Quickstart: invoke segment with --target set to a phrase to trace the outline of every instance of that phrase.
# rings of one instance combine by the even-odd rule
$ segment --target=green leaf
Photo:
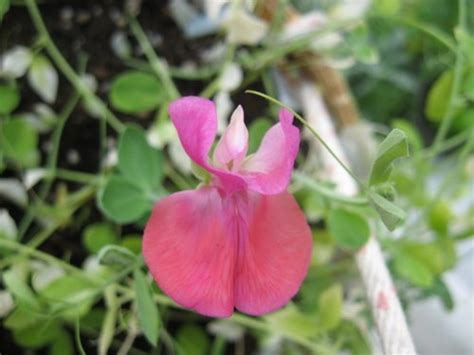
[[[406,213],[399,207],[373,190],[370,190],[368,195],[371,203],[374,208],[380,217],[385,226],[391,231],[395,229],[406,217]]]
[[[13,295],[18,302],[21,302],[29,307],[34,310],[40,309],[40,304],[36,297],[34,293],[28,285],[26,281],[26,276],[21,269],[17,268],[13,268],[3,273],[3,281],[7,290]]]
[[[321,326],[314,316],[307,315],[303,313],[293,304],[290,304],[282,309],[266,316],[267,321],[272,324],[272,328],[279,332],[289,336],[311,338],[317,335],[321,330]]]
[[[340,246],[353,250],[356,250],[364,245],[368,241],[370,234],[370,229],[367,220],[361,215],[355,212],[341,208],[331,209],[328,218],[328,228],[330,233]]]
[[[124,236],[121,242],[121,246],[131,251],[133,254],[138,255],[141,253],[142,247],[142,236],[137,234],[132,234],[134,235],[128,235]]]
[[[429,210],[428,217],[428,222],[431,228],[437,232],[445,235],[448,231],[449,225],[453,217],[453,213],[450,206],[447,202],[442,200],[438,200]]]
[[[49,355],[75,355],[73,343],[71,337],[65,330],[61,330],[51,344],[49,351]]]
[[[251,123],[249,127],[249,141],[248,154],[252,154],[252,153],[256,152],[265,134],[270,128],[272,126],[272,122],[266,118],[258,118]]]
[[[403,252],[426,266],[434,275],[438,275],[447,269],[447,265],[445,257],[443,248],[436,242],[425,243],[419,242],[406,242],[402,247]]]
[[[160,322],[159,314],[157,306],[153,299],[153,295],[147,281],[146,277],[142,271],[137,268],[134,272],[134,281],[133,285],[135,293],[139,324],[142,331],[149,342],[156,347],[158,339]]]
[[[136,256],[132,252],[125,248],[120,246],[112,245],[108,245],[101,249],[98,255],[98,260],[101,265],[110,266],[124,267],[130,265],[136,261]]]
[[[157,107],[162,102],[165,93],[159,82],[154,75],[138,71],[128,71],[118,75],[112,83],[111,90],[109,94],[109,99],[113,108],[121,112],[131,114],[149,111]]]
[[[119,176],[112,176],[98,194],[99,206],[104,213],[115,222],[123,224],[133,222],[139,219],[146,213],[150,211],[152,207],[152,203],[145,194],[145,192],[141,189],[124,178]]]
[[[369,342],[365,334],[355,323],[344,319],[340,322],[340,326],[336,330],[337,334],[340,335],[340,338],[343,342],[342,346],[340,350],[349,350],[350,355],[365,355],[372,354],[371,347]],[[341,353],[345,353],[345,351],[340,351]]]
[[[453,124],[453,131],[458,132],[467,131],[474,128],[474,105],[471,105],[473,106],[467,108],[461,112],[460,112],[458,116],[456,116],[454,121]]]
[[[43,316],[38,312],[32,312],[30,307],[22,303],[19,303],[6,319],[3,324],[6,328],[11,330],[16,329],[20,329],[27,328],[33,325],[39,321]]]
[[[60,312],[62,316],[69,320],[73,320],[88,313],[94,301],[94,296],[96,289],[96,285],[84,277],[81,277],[77,275],[66,275],[55,280],[43,289],[38,292],[38,293],[42,300],[48,302],[53,312]]]
[[[435,296],[439,297],[443,305],[446,310],[451,311],[454,309],[454,301],[448,287],[441,278],[436,278],[431,288],[425,290],[425,295],[428,297]]]
[[[2,23],[3,19],[3,18],[8,11],[10,7],[10,0],[0,0],[0,24]],[[1,98],[1,94],[0,96]]]
[[[322,324],[325,329],[330,330],[336,327],[339,323],[341,319],[342,302],[343,302],[342,286],[340,284],[336,284],[325,290],[320,296],[319,299],[319,308],[320,316]]]
[[[407,120],[403,119],[394,119],[392,122],[392,127],[398,129],[399,129],[405,133],[408,142],[412,148],[416,151],[420,150],[424,147],[423,139],[421,135],[417,129],[414,124],[413,124]]]
[[[87,226],[83,234],[83,243],[90,253],[97,253],[102,248],[107,245],[114,244],[118,244],[118,238],[112,225],[105,223],[96,223],[91,225]]]
[[[178,344],[177,351],[179,355],[205,355],[209,354],[210,342],[208,337],[206,333],[201,326],[194,325],[183,325],[178,331],[176,338]]]
[[[0,115],[9,115],[12,111],[16,109],[20,102],[21,97],[19,91],[17,87],[13,85],[6,85],[2,84],[4,85],[0,85]]]
[[[390,176],[392,169],[392,165],[395,160],[402,157],[406,157],[409,155],[406,135],[399,129],[393,129],[378,147],[376,157],[372,165],[370,174],[369,175],[369,185],[373,185],[386,182]]]
[[[53,342],[60,335],[61,329],[58,323],[54,321],[50,320],[46,320],[27,328],[18,329],[13,332],[13,336],[16,343],[21,346],[26,348],[33,349],[38,349],[43,347]]]
[[[464,79],[463,82],[462,90],[465,96],[469,99],[474,101],[474,70],[470,69],[472,70],[468,70]],[[474,57],[474,53],[472,53],[473,55]]]
[[[150,191],[160,183],[163,177],[163,173],[162,169],[163,163],[162,153],[154,149],[149,145],[142,129],[134,126],[128,126],[123,133],[120,139],[118,151],[118,166],[122,174],[126,179],[147,191]]]
[[[430,270],[425,265],[409,255],[401,252],[400,252],[395,255],[393,267],[396,274],[410,282],[414,285],[419,286],[425,288],[432,286],[434,279],[434,277]]]
[[[438,122],[445,117],[448,107],[451,94],[454,77],[454,72],[451,68],[442,73],[435,82],[432,86],[428,94],[426,103],[425,108],[425,114],[431,121]]]
[[[32,126],[26,119],[20,118],[13,118],[3,123],[0,123],[0,147],[3,149],[5,156],[15,161],[22,166],[27,167],[35,165],[38,159],[37,145],[38,141],[38,134]]]

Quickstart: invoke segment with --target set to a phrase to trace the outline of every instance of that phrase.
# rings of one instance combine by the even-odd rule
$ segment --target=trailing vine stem
[[[280,101],[265,94],[257,91],[251,90],[246,90],[245,93],[253,94],[254,95],[259,96],[269,101],[289,110],[296,118],[299,121],[308,129],[311,133],[324,147],[333,157],[344,170],[350,175],[364,192],[366,190],[366,186],[352,171],[337,155],[329,146],[325,141],[313,127],[300,115],[292,109]]]
[[[48,53],[62,73],[77,91],[77,92],[87,100],[91,100],[100,110],[104,119],[118,132],[122,132],[125,127],[124,125],[107,106],[84,82],[67,61],[54,43],[45,25],[35,0],[25,0],[26,6],[30,14],[33,23]]]

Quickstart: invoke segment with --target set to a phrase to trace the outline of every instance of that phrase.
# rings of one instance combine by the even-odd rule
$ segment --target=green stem
[[[411,18],[402,16],[389,16],[377,15],[369,16],[375,19],[380,19],[384,21],[391,21],[401,23],[416,29],[427,34],[437,41],[445,46],[453,52],[456,52],[456,44],[454,40],[448,35],[442,31],[438,28],[426,23],[421,22],[416,19]]]
[[[83,273],[82,270],[66,262],[51,255],[35,249],[35,248],[25,245],[19,243],[15,241],[4,239],[0,239],[0,247],[26,255],[31,256],[39,260],[41,260],[49,264],[52,264],[64,269],[65,270],[72,273]]]
[[[96,190],[96,186],[87,186],[82,189],[74,193],[74,195],[71,195],[69,202],[68,200],[69,213],[67,217],[68,218],[73,215],[76,210],[86,201],[93,196]],[[28,243],[29,247],[36,248],[46,241],[63,223],[64,219],[56,222],[44,229],[33,237]]]
[[[96,185],[100,179],[100,176],[95,175],[93,174],[76,171],[65,169],[56,169],[56,171],[54,177],[56,178],[78,183]]]
[[[456,50],[456,61],[454,71],[453,85],[451,91],[447,109],[436,135],[434,142],[432,146],[432,151],[436,152],[446,136],[454,118],[456,110],[456,103],[460,91],[464,64],[464,57],[461,46],[459,43]],[[459,0],[459,24],[461,31],[465,30],[466,18],[466,4],[465,0]]]
[[[130,27],[146,57],[147,57],[152,69],[161,80],[169,97],[170,101],[181,96],[169,74],[167,66],[165,62],[157,56],[148,38],[141,27],[136,18],[130,15],[128,18]]]
[[[332,189],[319,183],[315,180],[308,176],[296,171],[294,171],[292,175],[294,180],[299,183],[315,191],[316,192],[333,200],[354,205],[360,205],[364,206],[368,204],[368,200],[363,197],[350,197],[339,194]]]
[[[269,96],[257,91],[251,90],[246,90],[245,93],[253,94],[254,95],[259,96],[269,101],[287,109],[311,132],[324,147],[333,157],[340,165],[358,184],[362,190],[366,190],[365,184],[348,168],[334,152],[327,144],[324,140],[312,127],[306,120],[292,109],[283,103]]]
[[[121,132],[124,128],[124,125],[120,121],[107,107],[94,92],[89,89],[69,64],[54,43],[45,25],[35,0],[25,0],[25,4],[27,7],[34,25],[38,33],[41,37],[49,54],[60,70],[67,79],[79,93],[79,94],[87,99],[92,100],[103,113],[103,116],[108,122],[117,132]]]
[[[79,95],[76,92],[67,102],[62,112],[59,116],[58,123],[52,135],[52,149],[47,162],[48,178],[42,186],[38,195],[41,200],[45,199],[51,188],[56,169],[61,136],[66,122],[72,113],[79,99]],[[22,220],[21,220],[18,232],[18,239],[21,240],[33,221],[35,215],[30,207]]]

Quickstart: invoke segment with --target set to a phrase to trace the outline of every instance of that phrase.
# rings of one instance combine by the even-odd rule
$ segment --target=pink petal
[[[202,188],[194,191],[186,191],[174,194],[158,202],[155,206],[151,217],[145,229],[143,244],[143,252],[145,260],[153,276],[161,289],[179,304],[207,316],[226,317],[232,314],[234,306],[233,283],[234,277],[236,240],[229,235],[226,221],[223,215],[222,200],[216,188]]]
[[[282,109],[279,114],[280,118],[280,122],[272,127],[265,135],[257,152],[244,163],[239,173],[243,176],[247,183],[249,189],[265,194],[276,194],[286,190],[291,177],[291,173],[298,150],[300,139],[300,134],[298,128],[292,125],[293,120],[293,116],[287,109]]]
[[[215,160],[223,166],[229,166],[231,163],[234,170],[240,165],[240,163],[246,155],[248,146],[248,131],[244,122],[244,113],[242,107],[239,105],[233,113],[231,119],[229,126],[226,129],[217,146],[214,154]]]
[[[297,292],[306,274],[310,264],[312,248],[312,238],[310,229],[301,210],[292,196],[286,192],[276,195],[269,195],[249,194],[251,203],[250,213],[248,223],[248,234],[239,240],[239,244],[234,294],[236,308],[242,312],[254,315],[261,315],[275,310],[286,304]]]
[[[199,97],[191,96],[187,96],[176,100],[171,103],[169,107],[169,113],[178,133],[182,145],[188,155],[193,161],[213,174],[217,177],[216,185],[228,192],[232,192],[246,187],[245,181],[236,174],[229,172],[210,166],[208,162],[208,154],[216,135],[217,127],[217,118],[215,104],[210,100]]]
[[[183,97],[172,102],[169,107],[169,111],[172,121],[176,128],[182,145],[189,157],[196,163],[204,167],[207,167],[208,154],[216,135],[217,127],[217,119],[215,105],[212,101],[203,98],[192,96]]]

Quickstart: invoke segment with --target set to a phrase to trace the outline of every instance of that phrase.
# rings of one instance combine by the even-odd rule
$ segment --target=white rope
[[[368,243],[357,252],[355,259],[364,284],[369,303],[372,311],[385,354],[390,355],[412,355],[416,353],[403,311],[390,275],[386,266],[379,244],[373,234]],[[335,131],[331,118],[325,106],[322,98],[314,83],[302,82],[297,89],[298,97],[303,108],[304,115],[312,127],[314,127],[329,146],[343,162],[348,163]],[[358,190],[357,184],[350,176],[323,147],[321,151],[321,158],[326,170],[331,176],[339,192],[350,196],[357,194]]]

